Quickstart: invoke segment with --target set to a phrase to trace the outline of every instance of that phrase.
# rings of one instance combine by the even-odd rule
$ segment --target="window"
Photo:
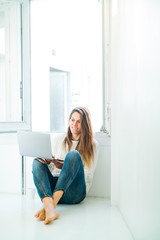
[[[98,0],[44,0],[40,1],[35,1],[31,2],[31,18],[32,74],[33,128],[34,130],[61,131],[65,131],[67,124],[68,116],[72,108],[82,105],[88,107],[91,113],[94,131],[100,131],[103,124],[103,85],[102,40],[102,3]],[[44,128],[40,127],[45,124]]]
[[[26,129],[30,128],[30,64],[29,51],[30,53],[29,44],[29,1],[27,0],[22,1],[14,0],[12,1],[0,0],[0,132],[7,132],[16,131],[19,129]]]

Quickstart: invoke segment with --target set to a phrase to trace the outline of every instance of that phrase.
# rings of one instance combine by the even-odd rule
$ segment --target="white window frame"
[[[30,0],[17,0],[17,2],[21,3],[22,8],[22,12],[21,16],[22,24],[21,39],[22,49],[21,72],[22,72],[21,76],[22,84],[23,104],[23,108],[22,113],[23,117],[22,121],[16,122],[0,122],[0,132],[16,132],[19,130],[25,129],[27,130],[31,129],[31,80],[30,59]],[[5,2],[9,2],[11,1],[5,0],[2,1]]]
[[[108,136],[112,135],[111,134],[111,91],[110,72],[110,26],[110,0],[102,0],[102,35],[103,33],[102,40],[102,55],[103,59],[102,61],[103,67],[102,65],[103,71],[102,75],[103,77],[103,84],[102,82],[103,90],[103,97],[102,101],[103,101],[102,105],[103,109],[102,111],[103,115],[103,123],[101,128],[101,132],[107,133]]]

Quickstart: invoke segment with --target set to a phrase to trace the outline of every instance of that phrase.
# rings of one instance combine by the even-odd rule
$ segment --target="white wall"
[[[99,152],[97,164],[95,171],[92,185],[90,190],[88,194],[88,196],[101,197],[110,198],[111,196],[111,141],[110,137],[106,136],[108,135],[104,133],[96,133],[95,137],[99,145]]]
[[[112,92],[112,122],[111,141],[112,181],[111,191],[112,204],[117,204],[123,216],[136,240],[160,240],[160,149],[159,145],[160,127],[160,96],[159,92],[160,86],[160,68],[159,64],[160,54],[160,29],[159,25],[160,21],[160,0],[137,0],[133,1],[129,0],[112,0],[111,15],[111,70]]]

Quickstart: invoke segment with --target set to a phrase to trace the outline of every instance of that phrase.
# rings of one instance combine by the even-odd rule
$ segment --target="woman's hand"
[[[64,162],[62,162],[56,161],[59,159],[54,160],[55,158],[56,157],[52,155],[53,160],[52,158],[52,160],[48,159],[45,159],[45,160],[41,158],[37,158],[41,163],[46,164],[50,164],[52,161],[56,167],[60,169],[62,169],[63,165]]]
[[[57,168],[62,169],[63,165],[63,162],[59,162],[55,160],[51,160]]]
[[[62,169],[63,165],[64,162],[62,162],[56,161],[59,159],[54,160],[55,158],[55,156],[52,156],[53,159],[50,161],[53,162],[56,167],[60,169]]]
[[[50,164],[52,160],[48,159],[45,159],[45,160],[41,158],[37,158],[41,163],[46,164]]]

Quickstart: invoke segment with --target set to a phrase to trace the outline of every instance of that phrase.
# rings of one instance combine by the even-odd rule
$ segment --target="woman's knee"
[[[80,154],[77,150],[73,150],[69,152],[68,153],[65,160],[66,162],[66,160],[73,163],[78,164],[82,163],[82,159]]]
[[[81,158],[80,154],[77,150],[73,150],[67,153],[67,157],[70,159],[77,159]]]

